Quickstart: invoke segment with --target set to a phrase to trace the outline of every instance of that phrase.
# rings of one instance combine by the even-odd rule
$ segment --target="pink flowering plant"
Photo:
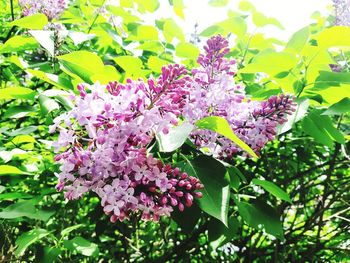
[[[236,62],[225,57],[229,53],[228,41],[219,35],[209,39],[204,48],[205,52],[198,57],[199,68],[192,69],[191,73],[183,66],[176,64],[163,67],[160,76],[156,79],[151,77],[146,81],[128,79],[125,84],[112,82],[105,86],[97,82],[92,85],[78,84],[79,95],[70,95],[75,108],[56,118],[50,132],[59,131],[58,139],[53,144],[56,154],[55,160],[60,164],[60,171],[57,175],[58,179],[57,189],[65,192],[65,198],[71,200],[80,198],[88,191],[94,191],[100,199],[103,210],[109,216],[112,222],[127,219],[134,215],[140,215],[142,219],[158,221],[161,216],[170,216],[175,209],[181,212],[193,205],[195,200],[203,198],[198,204],[204,211],[226,223],[227,218],[217,211],[218,204],[213,203],[211,208],[206,205],[207,200],[216,196],[205,183],[208,179],[189,169],[188,163],[202,158],[216,158],[228,163],[237,155],[249,155],[256,156],[264,145],[275,138],[277,125],[285,123],[287,114],[291,114],[294,109],[293,97],[286,95],[272,96],[266,101],[253,101],[246,97],[243,85],[234,81],[236,70]],[[172,152],[181,157],[162,158],[165,152]],[[220,162],[214,160],[214,165],[223,166]],[[228,202],[223,195],[218,198]],[[184,150],[185,144],[190,150]]]

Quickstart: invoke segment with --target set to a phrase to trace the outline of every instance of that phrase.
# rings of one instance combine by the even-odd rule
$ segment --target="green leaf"
[[[55,110],[59,109],[60,108],[58,103],[54,100],[46,96],[41,94],[38,99],[39,100],[39,104],[41,108],[41,112],[43,116],[44,116]]]
[[[235,217],[230,216],[228,220],[228,228],[219,221],[214,218],[211,218],[208,225],[208,237],[210,245],[210,246],[214,251],[218,248],[231,241],[236,234],[237,234],[240,224],[236,217]]]
[[[65,247],[71,251],[76,251],[81,254],[87,256],[94,256],[98,255],[99,251],[98,247],[96,244],[89,241],[82,237],[78,236],[79,237],[76,237],[71,240],[65,240],[64,243]]]
[[[160,58],[156,56],[149,56],[149,58],[147,64],[150,69],[154,72],[159,73],[161,73],[161,68],[169,64],[169,62]]]
[[[58,257],[61,253],[62,252],[60,248],[56,247],[44,247],[44,254],[40,262],[51,263],[57,262]]]
[[[182,18],[182,19],[186,18],[184,16],[183,10],[185,7],[183,3],[183,0],[172,0],[173,9],[176,15]]]
[[[29,135],[20,135],[16,136],[16,137],[12,139],[12,141],[15,145],[19,145],[23,143],[32,143],[36,142],[35,138]]]
[[[38,128],[38,126],[28,126],[14,130],[10,132],[7,131],[3,133],[5,134],[12,137],[19,135],[32,133],[33,132],[37,130]]]
[[[37,49],[39,45],[38,44],[36,40],[32,37],[27,37],[18,35],[11,38],[5,42],[5,44],[0,47],[0,53],[7,53],[25,51],[30,50]]]
[[[282,225],[280,221],[279,216],[276,212],[274,208],[258,200],[257,200],[252,203],[242,202],[237,203],[239,213],[247,224],[256,229],[264,229],[267,233],[272,235],[276,237],[282,241],[284,240],[283,229]]]
[[[278,20],[274,18],[271,18],[267,17],[263,14],[259,12],[255,11],[254,13],[253,11],[253,15],[252,19],[254,23],[257,27],[263,27],[267,25],[273,25],[281,29],[285,29],[284,28]]]
[[[302,127],[305,132],[309,135],[313,137],[316,141],[329,147],[333,147],[333,142],[336,141],[344,145],[345,141],[344,135],[333,126],[333,123],[329,116],[324,115],[320,115],[318,111],[314,110],[308,114],[308,116],[303,119],[302,123]]]
[[[231,166],[226,168],[229,174],[230,178],[230,184],[231,188],[238,192],[241,178],[242,175],[244,179],[244,177],[243,175],[238,168]]]
[[[170,43],[173,39],[175,37],[180,41],[185,41],[185,37],[180,26],[179,27],[173,19],[166,19],[163,26],[163,33],[165,38],[168,43]]]
[[[98,81],[102,84],[107,84],[112,81],[119,81],[121,78],[121,74],[117,71],[115,67],[110,65],[106,65],[108,66],[104,66],[103,70],[91,76],[91,80],[94,82]]]
[[[309,100],[304,98],[302,99],[297,99],[295,102],[298,104],[294,112],[290,115],[286,116],[287,122],[286,121],[283,125],[279,125],[277,128],[277,134],[281,134],[286,132],[290,130],[296,122],[297,122],[304,118],[307,113],[307,111],[309,107]]]
[[[203,197],[198,200],[199,205],[202,210],[212,216],[218,219],[226,225],[228,224],[227,219],[229,204],[230,191],[229,180],[227,176],[226,170],[224,166],[218,161],[211,157],[202,155],[197,157],[193,160],[187,160],[182,169],[187,172],[190,176],[194,176],[198,178],[204,186],[204,189],[202,189]]]
[[[28,16],[22,18],[14,21],[9,24],[11,26],[17,26],[22,28],[31,29],[35,29],[40,30],[44,28],[44,27],[48,22],[47,16],[43,14],[38,14],[35,14]]]
[[[239,71],[242,73],[249,73],[264,72],[272,76],[276,75],[276,74],[284,71],[288,71],[296,65],[298,61],[297,57],[293,54],[285,52],[277,52],[273,50],[265,50],[260,53],[254,57],[253,61],[249,64],[247,64],[244,68]]]
[[[143,65],[142,60],[136,57],[132,56],[118,56],[120,57],[116,57],[114,60],[122,69],[130,75],[137,76],[143,76],[144,74]]]
[[[68,34],[68,37],[71,38],[74,44],[74,45],[78,46],[80,44],[84,42],[92,39],[96,37],[96,35],[92,34],[86,34],[82,32],[78,32],[70,30]]]
[[[72,226],[66,228],[61,231],[61,237],[67,236],[69,233],[75,230],[84,226],[84,224],[80,224]]]
[[[28,175],[29,173],[23,171],[14,166],[8,165],[0,165],[0,175]]]
[[[36,208],[34,204],[34,200],[27,200],[25,201],[20,201],[14,204],[10,205],[3,209],[0,213],[0,218],[9,219],[14,219],[24,217],[45,221],[46,221],[56,212],[54,211],[50,211],[40,210]]]
[[[310,31],[309,27],[304,27],[292,35],[292,36],[288,42],[285,49],[286,51],[291,50],[295,51],[296,52],[301,52],[308,40],[309,39]]]
[[[321,114],[323,115],[340,115],[346,113],[350,111],[350,98],[347,97],[336,103],[330,106],[326,111]]]
[[[177,56],[182,58],[197,59],[198,56],[200,52],[198,48],[194,45],[190,43],[182,42],[183,43],[179,43],[176,47],[176,49],[175,51]]]
[[[48,230],[37,228],[39,229],[34,229],[28,232],[24,233],[20,236],[17,238],[16,243],[17,247],[15,251],[15,253],[16,257],[17,257],[21,256],[30,245],[38,241],[51,233],[47,231]]]
[[[320,70],[319,73],[318,77],[316,78],[315,83],[313,89],[317,90],[321,90],[333,86],[340,86],[341,83],[348,84],[350,84],[350,73],[345,72],[343,73],[336,72],[324,71]]]
[[[329,106],[347,97],[349,97],[350,99],[350,84],[346,84],[340,83],[340,85],[339,86],[331,87],[325,89],[319,90],[311,90],[308,92],[312,95],[310,96],[314,95],[313,97],[321,96],[323,100],[322,101],[323,105],[325,106]]]
[[[169,133],[165,134],[161,131],[157,136],[157,140],[159,147],[159,151],[162,152],[171,152],[182,146],[183,144],[186,140],[193,129],[193,125],[187,122],[184,122],[179,125],[171,128],[169,129]]]
[[[2,118],[12,118],[16,119],[17,118],[21,118],[26,116],[31,113],[36,112],[35,108],[31,106],[15,106],[8,108],[5,112]]]
[[[152,13],[158,9],[160,5],[158,0],[146,0],[148,1],[141,0],[137,0],[135,1],[139,6],[139,11],[141,11],[140,8],[143,10],[144,8],[144,10]]]
[[[249,153],[252,157],[258,157],[254,151],[244,142],[238,137],[234,133],[229,124],[224,118],[216,116],[209,116],[211,117],[206,117],[196,122],[195,124],[198,128],[203,129],[211,130],[217,133],[226,137],[232,141],[240,147],[245,151]]]
[[[347,47],[347,49],[350,45],[350,27],[344,26],[335,26],[328,28],[323,31],[319,34],[317,42],[319,47],[329,49],[327,48],[334,47]]]
[[[35,96],[36,92],[28,88],[18,87],[8,87],[10,88],[6,88],[0,89],[0,100],[3,99],[7,100],[16,99],[22,99],[33,100]]]
[[[204,30],[199,34],[200,36],[209,37],[213,35],[214,34],[221,33],[223,31],[221,27],[218,25],[214,25],[210,26]]]
[[[83,80],[91,84],[91,76],[98,72],[103,70],[104,66],[103,62],[99,56],[93,53],[86,51],[75,51],[68,54],[57,57],[61,62],[69,71],[78,76]]]
[[[39,44],[47,50],[51,56],[55,56],[55,48],[54,37],[54,33],[53,31],[41,30],[30,30],[29,33],[37,40]]]
[[[131,38],[132,40],[141,41],[156,41],[159,39],[158,35],[158,31],[154,26],[144,25],[140,25],[139,27],[138,25],[136,32],[136,36]]]
[[[209,3],[209,5],[216,7],[220,7],[225,6],[228,4],[228,0],[210,0]]]
[[[233,33],[239,37],[243,37],[247,32],[247,25],[245,20],[241,17],[235,16],[236,17],[231,17],[221,22],[217,23],[218,26],[222,28],[223,31],[219,33],[221,33],[225,35],[232,33]]]
[[[138,47],[136,48],[139,49],[144,50],[156,53],[160,53],[160,52],[163,48],[161,44],[159,43],[161,42],[155,41],[149,41],[145,42]]]
[[[177,224],[181,229],[183,231],[186,233],[192,233],[192,232],[195,228],[195,227],[199,220],[201,215],[201,210],[195,202],[191,207],[187,208],[183,211],[182,212],[175,208],[171,215],[172,218]]]
[[[254,184],[262,187],[267,191],[278,198],[279,198],[290,203],[292,203],[292,202],[288,194],[282,189],[278,186],[272,182],[264,180],[254,179],[252,181]]]
[[[7,200],[7,201],[11,200],[20,199],[28,199],[33,198],[33,196],[29,194],[18,192],[14,192],[10,193],[1,193],[0,196],[0,201],[3,200]]]
[[[248,1],[241,1],[239,4],[239,9],[246,12],[251,11],[255,11],[255,8],[253,4]]]
[[[39,70],[35,70],[29,69],[26,71],[32,75],[38,78],[55,86],[62,89],[73,89],[73,86],[71,82],[67,79],[61,76],[55,75],[56,74],[47,73]]]

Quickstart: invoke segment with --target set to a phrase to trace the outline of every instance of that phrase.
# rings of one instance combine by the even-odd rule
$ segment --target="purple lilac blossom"
[[[235,83],[233,77],[236,71],[236,62],[225,58],[229,50],[227,40],[218,35],[208,40],[204,54],[199,55],[198,62],[202,67],[193,70],[189,75],[184,67],[176,64],[163,67],[158,79],[149,78],[147,82],[127,80],[125,84],[110,82],[106,87],[97,83],[91,86],[83,84],[78,85],[79,96],[70,96],[76,107],[56,118],[50,131],[60,130],[58,139],[53,145],[56,153],[61,152],[54,158],[60,165],[60,171],[57,175],[58,179],[57,190],[65,190],[65,197],[70,200],[79,198],[88,191],[94,191],[101,199],[101,204],[105,213],[109,215],[112,222],[127,219],[132,213],[140,213],[144,220],[159,220],[160,216],[170,216],[175,207],[181,211],[192,205],[194,198],[203,196],[200,191],[203,187],[198,179],[187,175],[178,168],[163,163],[147,151],[158,133],[165,134],[183,118],[192,123],[208,116],[220,116],[226,119],[236,134],[258,153],[264,145],[275,137],[277,124],[286,122],[285,116],[293,111],[293,98],[287,95],[274,96],[263,102],[252,101],[246,97],[243,85]],[[206,153],[221,159],[227,159],[242,151],[236,144],[214,132],[206,130],[194,130],[189,137],[199,149],[206,148]]]
[[[205,117],[212,116],[219,116],[226,119],[234,132],[258,154],[263,146],[275,137],[277,128],[277,124],[283,124],[286,120],[284,116],[291,113],[294,109],[293,97],[286,95],[272,96],[269,100],[261,102],[253,101],[246,97],[243,85],[235,83],[233,77],[236,70],[236,64],[235,60],[229,60],[224,57],[229,53],[228,41],[219,35],[208,40],[206,46],[204,47],[205,53],[200,55],[198,59],[201,68],[192,70],[193,79],[191,89],[189,92],[188,100],[183,109],[182,114],[184,118],[193,123]],[[242,149],[226,138],[212,131],[206,130],[196,130],[191,135],[191,139],[195,145],[201,148],[205,148],[207,152],[220,159],[231,159],[234,154],[242,151]]]
[[[88,89],[85,85],[78,85],[79,96],[72,98],[76,105],[73,110],[58,117],[50,130],[60,129],[59,138],[53,145],[56,153],[64,149],[63,153],[56,155],[55,160],[61,164],[57,188],[59,190],[65,190],[65,197],[70,200],[80,198],[85,192],[92,190],[99,196],[105,213],[109,215],[112,222],[128,218],[132,212],[140,212],[143,219],[148,220],[158,220],[160,216],[169,216],[176,206],[181,212],[186,207],[191,206],[195,197],[201,197],[199,190],[203,187],[199,180],[184,173],[168,164],[164,164],[147,152],[147,147],[159,132],[167,133],[170,128],[178,123],[181,105],[188,88],[187,83],[189,79],[183,66],[171,65],[163,68],[161,76],[156,80],[151,79],[147,82],[128,80],[125,85],[113,82],[104,87],[97,83]]]
[[[334,24],[340,26],[350,26],[350,0],[333,0],[333,4],[335,17],[335,20]]]
[[[67,1],[65,0],[43,0],[39,1],[35,0],[19,0],[19,5],[21,6],[23,15],[25,16],[34,15],[32,14],[42,13],[46,15],[49,20],[50,21],[54,19],[58,19],[61,16],[65,9],[67,5]]]

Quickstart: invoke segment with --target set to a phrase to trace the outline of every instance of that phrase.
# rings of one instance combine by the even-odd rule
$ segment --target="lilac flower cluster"
[[[335,25],[342,26],[350,26],[350,0],[333,0],[333,4],[335,16]]]
[[[35,0],[19,0],[19,4],[22,8],[23,15],[26,16],[32,15],[38,13],[42,13],[46,15],[49,20],[50,21],[54,19],[54,18],[58,19],[64,11],[67,5],[67,4],[66,0],[43,0],[39,1]]]
[[[151,79],[147,82],[128,80],[126,84],[111,83],[105,88],[98,84],[91,86],[89,92],[84,85],[77,86],[81,96],[71,98],[75,101],[76,108],[65,114],[58,117],[52,127],[53,132],[58,126],[60,130],[59,139],[53,144],[56,152],[64,149],[63,153],[57,155],[55,160],[61,164],[59,177],[58,190],[65,190],[65,198],[70,199],[77,199],[90,190],[95,191],[100,198],[105,213],[109,214],[112,222],[126,219],[132,212],[141,212],[142,218],[157,220],[164,215],[169,216],[175,206],[182,212],[186,206],[191,206],[195,197],[201,197],[201,192],[197,192],[204,186],[197,179],[186,174],[168,164],[163,163],[147,153],[147,149],[156,135],[161,132],[167,133],[171,127],[177,124],[183,103],[183,98],[187,93],[189,78],[184,67],[177,65],[171,65],[164,68],[158,80]]]
[[[203,186],[198,179],[187,175],[178,168],[162,162],[149,153],[149,149],[153,143],[156,135],[160,133],[166,134],[183,119],[193,123],[204,117],[211,116],[220,116],[225,118],[237,135],[257,152],[269,141],[275,137],[277,124],[285,122],[285,114],[290,114],[293,109],[293,98],[284,95],[274,96],[263,102],[252,101],[247,99],[242,85],[234,83],[235,61],[227,60],[224,56],[229,52],[228,41],[219,35],[208,40],[207,44],[204,48],[207,53],[199,55],[198,62],[202,68],[194,69],[190,75],[183,66],[171,65],[162,68],[162,72],[158,79],[149,78],[147,82],[127,80],[126,84],[112,82],[103,87],[98,83],[91,85],[78,85],[79,96],[71,95],[76,107],[55,119],[51,132],[60,129],[58,140],[54,142],[55,152],[62,152],[54,158],[60,165],[57,190],[65,190],[65,197],[70,200],[80,198],[86,191],[94,191],[100,198],[105,213],[109,215],[112,222],[125,219],[134,213],[140,213],[144,220],[158,220],[160,216],[169,216],[176,206],[180,211],[192,205],[194,198],[203,196],[200,190]],[[229,140],[211,131],[203,130],[194,130],[189,137],[195,145],[218,158],[226,159],[241,151],[239,147]]]
[[[232,76],[235,75],[236,65],[235,61],[226,59],[225,56],[229,52],[227,40],[218,35],[208,40],[207,44],[204,48],[207,53],[199,55],[198,62],[202,68],[192,70],[193,79],[194,79],[187,103],[184,107],[182,114],[184,118],[193,123],[200,119],[209,116],[218,116],[223,117],[227,120],[234,132],[258,154],[262,147],[269,141],[275,137],[277,125],[286,122],[284,115],[292,113],[294,105],[292,97],[287,95],[274,96],[263,102],[253,101],[247,98],[244,91],[244,87],[240,84],[235,84]],[[231,159],[233,155],[242,150],[230,140],[212,131],[200,130],[196,130],[191,135],[191,140],[199,147],[218,158],[225,159]]]

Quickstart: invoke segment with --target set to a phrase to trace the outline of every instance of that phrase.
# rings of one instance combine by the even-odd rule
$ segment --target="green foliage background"
[[[265,26],[284,27],[275,19],[267,17],[246,1],[241,2],[239,10],[229,10],[224,20],[187,39],[173,18],[161,18],[148,25],[143,20],[143,14],[155,12],[159,6],[158,0],[138,1],[120,0],[120,6],[103,6],[104,0],[74,0],[59,21],[66,26],[68,35],[63,38],[55,31],[43,31],[48,19],[42,13],[21,19],[17,1],[1,0],[0,5],[0,39],[0,262],[7,262],[154,262],[211,262],[222,261],[253,262],[348,262],[350,258],[350,201],[349,144],[350,74],[349,69],[350,27],[331,27],[333,18],[314,13],[314,23],[306,26],[291,36],[287,43],[258,32]],[[247,92],[253,99],[261,100],[282,92],[294,94],[297,98],[298,106],[296,114],[290,118],[288,123],[279,128],[278,139],[268,144],[259,157],[251,159],[236,157],[226,166],[211,157],[188,155],[177,160],[178,152],[190,152],[190,146],[186,143],[174,152],[161,155],[201,179],[208,191],[208,196],[183,213],[174,213],[174,218],[164,218],[158,223],[140,221],[136,216],[125,222],[111,224],[101,209],[98,198],[91,193],[76,201],[66,202],[62,194],[55,191],[57,166],[54,162],[50,144],[57,138],[47,131],[54,117],[72,107],[67,97],[69,91],[77,92],[76,85],[82,82],[93,83],[97,80],[104,84],[112,80],[124,81],[127,77],[136,78],[159,74],[162,65],[179,61],[190,69],[194,66],[202,44],[206,38],[218,33],[235,39],[229,55],[237,59],[239,70],[236,80],[244,83]],[[173,0],[168,3],[178,17],[184,18],[183,10],[185,6],[182,0]],[[108,15],[121,16],[123,24],[112,24],[101,14],[102,10]],[[210,0],[211,6],[224,6],[228,1]],[[181,134],[177,134],[179,146],[183,144]],[[134,56],[135,49],[141,52],[141,56]],[[255,28],[249,28],[250,20]]]

